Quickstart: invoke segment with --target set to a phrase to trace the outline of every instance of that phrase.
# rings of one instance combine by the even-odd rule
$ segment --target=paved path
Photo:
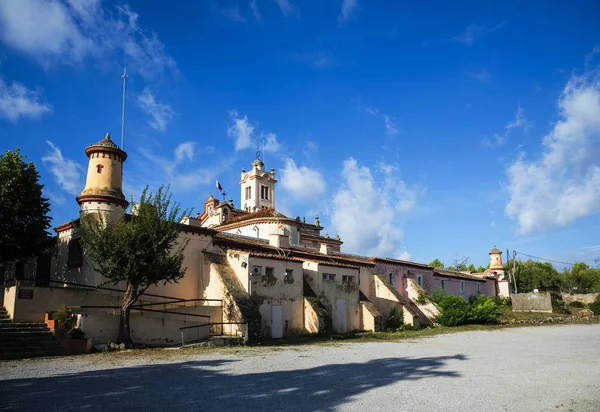
[[[170,411],[383,411],[600,411],[600,325],[573,325],[510,329],[442,335],[413,342],[387,343],[350,343],[333,346],[306,346],[281,349],[242,349],[238,353],[214,351],[182,357],[178,354],[142,356],[123,353],[0,363],[0,410]]]

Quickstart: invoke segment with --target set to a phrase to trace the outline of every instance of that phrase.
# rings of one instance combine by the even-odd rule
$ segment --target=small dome
[[[498,248],[497,250],[496,245],[494,245],[493,249],[489,252],[490,256],[492,254],[502,254],[502,253]]]
[[[110,133],[107,133],[105,137],[101,141],[91,146],[97,146],[114,148],[119,149],[118,145],[117,145],[111,140]]]

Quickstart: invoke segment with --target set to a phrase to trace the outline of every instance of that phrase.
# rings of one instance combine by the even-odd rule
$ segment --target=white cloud
[[[358,5],[358,1],[356,0],[343,0],[342,2],[342,6],[340,14],[338,17],[338,22],[341,23],[347,22],[352,16],[354,11],[357,9]]]
[[[332,226],[341,235],[345,250],[351,253],[399,258],[408,256],[402,247],[402,238],[401,217],[413,209],[420,193],[417,188],[412,188],[400,179],[398,167],[380,162],[375,172],[383,178],[378,180],[370,168],[359,165],[355,159],[349,158],[344,162],[342,174],[342,184],[333,197],[331,214]]]
[[[229,137],[233,137],[235,140],[235,150],[237,151],[252,147],[252,135],[254,131],[255,127],[250,124],[247,116],[239,117],[238,111],[232,110],[229,113],[233,124],[228,128],[227,133]]]
[[[196,143],[191,141],[179,143],[173,151],[173,156],[171,157],[156,155],[146,148],[142,147],[138,149],[142,156],[146,159],[151,162],[154,167],[151,171],[152,182],[158,182],[170,184],[174,191],[185,190],[192,190],[200,185],[205,185],[214,182],[217,172],[217,167],[205,168],[191,168],[185,165],[186,162],[190,162],[194,159],[194,155],[196,148]],[[140,179],[149,179],[144,174]]]
[[[168,70],[176,70],[175,61],[164,51],[164,46],[154,33],[147,33],[138,24],[138,15],[128,5],[118,6],[111,10],[103,9],[100,0],[20,0],[18,1],[0,1],[0,39],[8,46],[35,59],[39,63],[46,67],[59,63],[66,64],[76,64],[89,57],[105,65],[113,61],[127,65],[130,69],[147,79],[159,76]],[[122,59],[114,59],[116,51]]]
[[[560,120],[555,123],[552,130],[543,138],[541,155],[536,160],[528,160],[523,153],[506,169],[510,199],[505,208],[507,215],[518,222],[518,230],[522,233],[542,232],[552,227],[564,226],[576,220],[600,212],[600,68],[580,76],[573,76],[564,88],[558,102]]]
[[[483,145],[492,147],[497,146],[503,145],[506,141],[506,140],[513,131],[519,129],[527,130],[529,126],[529,120],[525,117],[523,108],[519,105],[516,113],[515,120],[508,123],[504,126],[504,134],[499,134],[495,133],[491,139],[489,137],[485,137],[482,142]]]
[[[17,122],[21,118],[37,118],[52,111],[51,106],[41,101],[41,98],[38,92],[30,90],[18,82],[13,82],[9,85],[0,78],[0,117],[3,117],[13,122]]]
[[[491,75],[490,74],[486,69],[482,69],[481,71],[477,72],[467,72],[467,75],[481,82],[486,82],[490,79]]]
[[[268,134],[262,136],[265,142],[264,151],[267,152],[275,153],[281,150],[282,146],[280,142],[277,139],[277,138],[276,134],[272,133],[266,133]]]
[[[480,35],[482,31],[482,27],[481,27],[476,24],[472,23],[466,28],[464,32],[458,35],[453,38],[454,41],[461,42],[469,46],[473,45],[474,41]]]
[[[316,170],[303,166],[298,167],[293,159],[287,157],[284,168],[281,171],[281,178],[279,183],[280,187],[296,201],[307,202],[315,200],[324,194],[326,186],[325,180],[322,174]]]
[[[187,141],[189,142],[184,142],[179,144],[174,151],[175,155],[176,162],[180,162],[186,159],[192,162],[194,155],[196,143],[192,141]]]
[[[260,12],[257,5],[256,0],[252,0],[249,2],[249,6],[252,11],[253,15],[257,22],[261,20],[261,18]]]
[[[45,142],[50,146],[50,150],[45,157],[42,158],[43,163],[49,167],[61,189],[72,195],[79,195],[84,187],[82,180],[82,173],[84,172],[84,168],[78,163],[70,159],[64,157],[60,149],[52,142],[48,140]]]
[[[162,132],[166,131],[167,126],[174,114],[172,108],[168,105],[157,102],[149,89],[145,88],[137,99],[138,104],[143,111],[151,117],[149,121],[149,126],[157,130]]]
[[[223,14],[229,19],[233,21],[239,22],[246,23],[247,21],[245,17],[241,15],[238,4],[229,8],[223,10]]]
[[[396,126],[391,119],[392,118],[388,115],[383,114],[382,116],[383,116],[385,124],[386,132],[389,135],[395,135],[399,133],[399,132]]]
[[[399,133],[399,131],[391,116],[380,112],[379,108],[375,107],[364,106],[363,109],[368,113],[374,116],[381,116],[384,121],[386,132],[388,135],[393,136]]]
[[[289,0],[274,0],[274,2],[278,5],[285,17],[292,15],[294,15],[299,16],[300,12],[298,8]]]

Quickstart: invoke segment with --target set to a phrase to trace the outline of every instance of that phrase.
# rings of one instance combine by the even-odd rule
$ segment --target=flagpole
[[[123,80],[123,88],[122,109],[122,133],[121,150],[124,150],[124,128],[125,108],[126,87],[126,80],[127,78],[126,67],[122,76]]]

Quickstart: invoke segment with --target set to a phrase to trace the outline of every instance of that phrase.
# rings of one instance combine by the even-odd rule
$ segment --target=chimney
[[[331,246],[327,244],[323,243],[321,243],[320,248],[320,253],[328,255],[329,253],[330,255],[331,247]]]
[[[289,248],[289,236],[285,234],[275,233],[269,235],[269,245],[272,246],[279,248]]]

